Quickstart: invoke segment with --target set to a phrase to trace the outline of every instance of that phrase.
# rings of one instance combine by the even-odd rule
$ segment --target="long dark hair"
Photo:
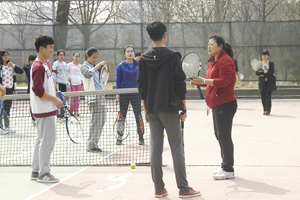
[[[125,54],[127,48],[132,48],[133,50],[133,52],[135,52],[134,47],[133,45],[126,45],[124,48],[124,52],[123,53]],[[133,57],[134,66],[137,66],[137,62]],[[126,61],[126,56],[125,59]]]
[[[6,52],[9,56],[8,50],[7,52],[6,50],[1,50],[0,53],[0,65],[4,65],[2,58],[2,56],[4,56]],[[9,60],[6,62],[6,64],[11,61]]]
[[[234,54],[230,44],[229,43],[225,43],[225,39],[220,35],[214,34],[215,35],[211,35],[209,39],[214,39],[216,42],[218,46],[222,45],[222,47],[226,52],[232,59],[234,58]]]

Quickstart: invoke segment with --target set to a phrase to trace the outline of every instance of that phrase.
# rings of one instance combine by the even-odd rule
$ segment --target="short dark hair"
[[[136,52],[135,55],[135,57],[140,56],[141,56],[141,52]]]
[[[30,55],[28,58],[28,62],[33,61],[36,59],[37,55],[33,54],[34,55]]]
[[[77,52],[74,52],[72,56],[76,56],[74,55],[77,54],[80,56],[81,55]]]
[[[161,22],[160,21],[156,21],[148,25],[146,29],[148,33],[148,34],[153,41],[158,41],[162,40],[163,37],[167,30],[166,26]]]
[[[263,50],[261,54],[262,55],[266,55],[270,56],[269,51],[267,50]]]
[[[93,55],[94,53],[98,53],[98,50],[96,48],[92,47],[88,49],[85,54],[85,59],[87,59],[87,56],[86,55],[90,56],[89,57]]]
[[[39,52],[39,49],[42,45],[45,48],[47,48],[47,45],[53,45],[54,43],[54,41],[52,37],[48,35],[44,34],[40,34],[39,36],[35,38],[34,44],[36,48],[37,52]]]
[[[62,49],[60,49],[58,50],[56,55],[59,56],[60,53],[63,52],[65,56],[65,51]]]
[[[225,40],[222,36],[217,34],[212,34],[214,35],[211,35],[209,39],[214,39],[216,42],[218,46],[223,45],[223,50],[225,45]]]

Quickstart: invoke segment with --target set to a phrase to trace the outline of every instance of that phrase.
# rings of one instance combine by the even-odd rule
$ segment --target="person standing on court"
[[[64,62],[65,52],[63,49],[58,50],[56,54],[58,59],[58,60],[53,63],[53,78],[55,86],[56,91],[67,92],[68,72],[68,67],[66,63]],[[63,108],[59,110],[58,113],[57,117],[63,119],[64,115],[64,110]]]
[[[70,83],[70,91],[73,92],[77,91],[81,91],[82,81],[80,70],[81,65],[79,62],[80,54],[76,52],[76,53],[73,54],[73,61],[67,64],[68,68],[68,80]],[[79,109],[80,97],[78,96],[72,96],[71,98],[70,111],[75,114],[74,115],[78,117],[79,115],[78,111]]]
[[[116,74],[116,89],[127,88],[137,88],[137,80],[138,62],[134,58],[135,54],[134,52],[134,48],[131,44],[124,47],[124,52],[125,60],[120,63],[117,67]],[[129,103],[130,102],[133,108],[137,126],[137,132],[139,136],[139,145],[144,145],[144,127],[143,120],[141,114],[141,99],[139,94],[121,94],[116,96],[116,102],[120,104],[120,112],[124,119],[126,119]],[[122,144],[122,137],[123,133],[122,131],[125,125],[123,120],[119,120],[117,126],[121,129],[118,131],[118,138],[116,142],[117,146]]]
[[[13,63],[10,61],[9,52],[5,50],[1,50],[0,53],[0,84],[2,84],[6,89],[6,94],[8,95],[12,95],[16,88],[16,81],[17,83],[16,77],[16,73],[21,74],[23,73],[23,69],[17,66]],[[3,103],[3,107],[9,117],[10,114],[10,110],[12,105],[12,100],[4,100]],[[8,117],[5,115],[2,116],[2,114],[0,116],[0,122],[2,126],[2,117],[4,118],[4,126],[7,128],[10,127],[10,123]],[[4,134],[13,133],[17,132],[16,131],[10,128],[9,129],[9,130],[4,132]]]
[[[232,135],[232,128],[233,118],[237,109],[237,103],[234,90],[234,86],[236,81],[236,71],[233,59],[225,51],[232,51],[231,46],[225,44],[225,41],[223,37],[219,35],[213,35],[209,38],[208,49],[208,53],[211,57],[208,59],[209,65],[208,63],[207,75],[205,78],[193,76],[194,79],[190,82],[193,87],[195,85],[206,86],[206,93],[205,97],[208,107],[212,109],[214,132],[217,140],[218,140],[221,151],[221,157],[222,159],[221,168],[213,173],[213,178],[218,180],[225,179],[230,179],[235,177],[233,165],[234,165],[234,148],[231,135]]]
[[[31,180],[36,180],[43,183],[53,183],[60,181],[50,173],[50,160],[55,144],[56,139],[55,120],[55,116],[58,112],[58,108],[63,108],[63,102],[57,96],[51,73],[51,63],[46,59],[50,58],[53,51],[54,40],[50,36],[42,34],[36,38],[34,42],[37,52],[37,58],[33,63],[31,68],[30,79],[32,86],[30,89],[30,105],[32,109],[33,116],[35,117],[37,124],[37,137],[34,148],[33,153],[32,169]]]
[[[28,64],[23,66],[23,69],[27,77],[28,81],[28,83],[27,94],[29,94],[30,90],[30,70],[33,62],[36,58],[36,55],[30,55],[28,58]]]
[[[260,77],[258,83],[259,87],[259,91],[261,94],[261,99],[263,107],[264,113],[263,111],[263,115],[270,115],[272,103],[271,105],[271,99],[272,91],[276,91],[277,90],[276,85],[276,79],[274,75],[275,69],[275,64],[271,61],[269,59],[270,55],[267,49],[262,51],[261,56],[263,64],[263,70],[260,71],[256,71],[256,75]]]
[[[150,40],[153,41],[154,47],[143,54],[139,62],[138,79],[137,77],[138,88],[144,108],[146,121],[150,123],[151,151],[151,169],[152,179],[154,183],[155,191],[154,197],[158,198],[168,195],[163,179],[162,160],[164,133],[166,129],[168,139],[171,149],[176,180],[179,191],[179,197],[189,197],[200,196],[200,192],[196,191],[189,187],[186,175],[184,148],[182,134],[180,125],[180,121],[185,121],[187,116],[186,111],[185,95],[186,91],[186,85],[185,81],[186,77],[181,66],[181,57],[180,53],[172,51],[166,47],[167,39],[166,27],[162,22],[156,21],[147,26],[147,30]],[[182,111],[182,116],[178,113]]]
[[[92,117],[90,124],[89,132],[89,136],[87,142],[87,152],[102,152],[102,149],[98,147],[98,143],[105,123],[106,118],[105,95],[86,95],[86,100],[88,104]],[[98,58],[98,50],[92,47],[86,51],[85,56],[85,60],[81,66],[80,70],[85,91],[89,91],[102,90],[100,82],[100,75],[102,67],[106,65],[106,61],[99,62],[96,66],[96,62]],[[109,66],[107,72],[111,72]]]

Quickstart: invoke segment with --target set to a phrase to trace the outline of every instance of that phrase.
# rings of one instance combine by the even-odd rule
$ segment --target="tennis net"
[[[127,165],[133,163],[140,165],[148,165],[150,162],[150,132],[149,127],[144,118],[144,114],[140,99],[133,99],[138,97],[137,89],[117,89],[113,90],[109,90],[89,92],[88,91],[72,92],[64,92],[68,108],[72,108],[74,112],[78,113],[78,118],[83,129],[83,139],[81,143],[77,144],[74,143],[68,138],[65,119],[56,117],[56,143],[51,158],[51,166],[98,165]],[[33,150],[37,136],[37,130],[35,122],[30,113],[30,102],[28,94],[22,95],[7,95],[1,98],[3,101],[3,108],[6,108],[8,102],[12,99],[12,105],[10,110],[9,119],[10,122],[9,131],[5,131],[1,130],[0,141],[0,166],[26,166],[31,165],[33,154]],[[88,143],[92,118],[91,108],[88,102],[89,97],[96,97],[100,97],[104,101],[101,105],[102,110],[98,109],[102,114],[99,121],[105,121],[98,143],[99,148],[101,148],[102,152],[88,152]],[[126,129],[129,133],[127,138],[123,140],[121,144],[117,144],[117,136],[113,128],[120,110],[120,104],[116,104],[116,95],[120,95],[120,99],[122,102],[122,111],[123,115],[125,106],[127,113],[125,120]],[[140,135],[144,140],[144,145],[139,144],[141,139]],[[139,116],[137,121],[136,115]]]

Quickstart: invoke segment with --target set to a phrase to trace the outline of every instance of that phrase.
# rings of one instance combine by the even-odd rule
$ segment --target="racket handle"
[[[184,123],[185,122],[181,121],[181,128],[184,129]]]
[[[199,85],[197,85],[198,92],[200,96],[200,99],[204,99],[204,97],[202,93],[201,89]]]
[[[62,100],[64,105],[66,105],[66,103],[64,99],[63,95],[61,91],[58,91],[59,96],[61,100]]]

